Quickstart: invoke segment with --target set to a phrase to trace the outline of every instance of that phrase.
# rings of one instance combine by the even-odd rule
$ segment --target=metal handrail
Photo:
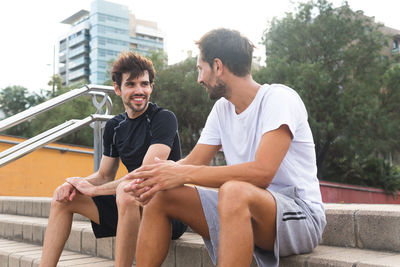
[[[9,163],[52,142],[53,142],[89,124],[94,130],[94,170],[97,171],[99,167],[102,151],[102,133],[105,120],[111,119],[112,101],[107,93],[114,92],[113,87],[109,86],[93,85],[89,84],[79,89],[72,90],[26,110],[10,117],[0,121],[0,131],[2,131],[19,124],[40,114],[83,95],[92,95],[92,100],[93,104],[96,108],[96,114],[93,114],[81,120],[71,120],[59,125],[25,141],[6,150],[0,153],[0,167]],[[97,101],[97,96],[103,96],[102,101]],[[106,108],[105,112],[103,109],[104,105]]]
[[[114,92],[113,87],[107,86],[93,85],[89,84],[79,89],[74,89],[40,104],[30,108],[24,111],[7,118],[0,121],[0,131],[3,131],[25,121],[34,117],[39,114],[56,107],[62,104],[72,100],[80,96],[87,94],[93,94],[102,96],[106,93]],[[110,98],[107,95],[107,113],[111,112],[112,103]]]
[[[114,116],[108,115],[93,114],[81,120],[71,120],[64,123],[60,125],[46,131],[42,133],[8,149],[0,153],[0,167],[1,167],[24,156],[25,155],[34,151],[69,134],[70,133],[76,131],[89,124],[96,121],[106,121]]]

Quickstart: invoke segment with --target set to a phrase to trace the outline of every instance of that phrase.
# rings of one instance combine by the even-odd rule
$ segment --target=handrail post
[[[102,138],[103,134],[103,129],[104,129],[101,121],[96,121],[92,123],[91,127],[93,127],[94,139],[94,172],[97,172],[99,168],[103,150],[103,142]]]
[[[97,172],[100,166],[100,164],[103,152],[103,138],[102,140],[105,124],[105,122],[99,121],[95,121],[89,125],[93,128],[94,144],[94,172]],[[107,114],[107,115],[111,114],[112,102],[111,105],[105,105],[108,103],[107,98],[110,102],[112,100],[108,97],[107,93],[104,93],[103,99],[99,102],[97,100],[96,95],[92,95],[92,102],[93,104],[96,108],[96,114]],[[106,107],[105,111],[104,112],[103,108]]]

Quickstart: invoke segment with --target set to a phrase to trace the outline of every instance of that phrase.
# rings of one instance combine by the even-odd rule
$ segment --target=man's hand
[[[86,179],[79,177],[71,177],[66,179],[67,182],[78,190],[81,194],[86,195],[91,197],[96,196],[96,186],[95,186],[87,181]]]
[[[72,201],[76,194],[77,193],[75,188],[70,184],[66,182],[58,187],[57,188],[55,191],[54,196],[57,201],[63,202]]]
[[[124,187],[125,192],[131,192],[142,205],[146,205],[151,199],[158,191],[165,190],[173,188],[180,186],[184,184],[184,178],[185,174],[183,170],[185,166],[180,165],[173,161],[168,160],[161,160],[157,158],[155,160],[156,164],[145,165],[128,174],[127,177],[129,179],[136,179],[131,182]]]
[[[147,204],[152,198],[152,196],[150,196],[146,198],[141,198],[142,194],[150,190],[150,187],[138,188],[138,184],[142,183],[145,180],[143,179],[134,179],[133,181],[129,183],[124,186],[124,191],[131,194],[131,195],[135,197],[136,201],[137,201],[143,206]]]

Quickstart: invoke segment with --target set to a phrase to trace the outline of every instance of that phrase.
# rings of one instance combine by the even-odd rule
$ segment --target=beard
[[[149,99],[150,98],[146,97],[141,105],[137,106],[131,103],[130,99],[124,103],[129,109],[136,113],[139,113],[143,111],[147,108],[149,100]]]
[[[215,86],[206,86],[209,97],[212,100],[217,100],[222,97],[229,99],[230,95],[230,90],[227,88],[226,83],[222,82],[224,81],[217,80]]]

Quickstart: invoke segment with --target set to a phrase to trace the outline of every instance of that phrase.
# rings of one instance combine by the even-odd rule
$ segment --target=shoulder
[[[152,121],[157,122],[163,121],[167,121],[167,122],[172,120],[175,121],[177,120],[175,114],[171,111],[167,109],[157,106],[156,104],[150,103],[152,105],[148,108],[152,108],[151,109],[149,113],[150,117],[152,117]]]
[[[285,99],[300,99],[300,97],[297,92],[293,89],[285,85],[281,84],[272,84],[270,85],[263,85],[262,88],[264,94],[269,97],[277,97]]]
[[[210,114],[218,114],[218,116],[220,116],[226,113],[230,114],[229,113],[232,108],[234,108],[232,103],[230,102],[226,99],[222,97],[221,98],[217,100],[213,106],[212,110],[211,110]]]
[[[125,113],[120,113],[122,114],[119,114],[110,119],[106,122],[106,128],[114,128],[121,124],[122,122],[126,120],[126,116]]]

